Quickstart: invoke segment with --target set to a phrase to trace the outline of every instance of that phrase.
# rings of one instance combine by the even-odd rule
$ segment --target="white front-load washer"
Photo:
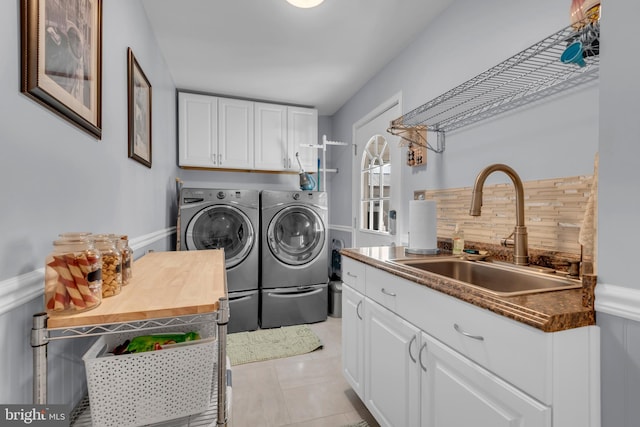
[[[261,226],[262,230],[261,271],[261,298],[260,325],[265,328],[315,322],[326,320],[328,308],[328,238],[327,225],[328,215],[327,196],[326,192],[302,191],[278,191],[262,190],[261,195]]]
[[[180,195],[179,214],[179,250],[224,249],[230,312],[228,333],[258,329],[259,295],[259,238],[260,234],[259,211],[259,192],[255,190],[192,188],[183,188]]]

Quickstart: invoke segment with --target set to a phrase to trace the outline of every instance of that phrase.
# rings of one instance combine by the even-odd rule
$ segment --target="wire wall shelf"
[[[574,88],[593,82],[597,82],[599,75],[599,44],[600,28],[599,21],[591,22],[586,20],[579,23],[581,28],[577,30],[572,26],[568,26],[475,77],[396,119],[392,122],[388,132],[396,134],[409,128],[423,126],[430,132],[437,132],[438,140],[437,148],[423,145],[435,152],[444,152],[444,132],[455,130]],[[561,61],[562,54],[570,44],[580,41],[582,45],[582,64]]]

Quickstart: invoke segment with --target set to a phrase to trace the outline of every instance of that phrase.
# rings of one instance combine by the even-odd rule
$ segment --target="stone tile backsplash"
[[[592,184],[592,175],[586,175],[524,182],[525,210],[525,223],[528,233],[528,242],[531,255],[542,254],[555,254],[573,259],[581,257],[581,248],[578,238]],[[482,213],[478,218],[469,215],[472,187],[418,191],[414,192],[414,199],[422,197],[428,200],[436,200],[438,220],[437,232],[438,240],[449,241],[457,222],[464,232],[468,248],[490,245],[499,247],[501,239],[511,235],[515,224],[515,192],[512,183],[484,185]]]

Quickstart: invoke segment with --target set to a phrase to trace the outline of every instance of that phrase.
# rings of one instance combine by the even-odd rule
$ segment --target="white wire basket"
[[[206,411],[215,399],[217,360],[217,341],[213,335],[201,332],[202,339],[185,345],[154,351],[114,356],[103,356],[105,352],[110,350],[130,337],[131,333],[101,336],[83,356],[85,366],[91,411],[92,424],[96,427],[114,427],[139,426],[179,418]]]

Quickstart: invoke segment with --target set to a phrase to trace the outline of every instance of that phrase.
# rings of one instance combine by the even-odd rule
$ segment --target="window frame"
[[[359,203],[360,231],[389,235],[388,221],[388,213],[390,209],[391,197],[391,172],[391,147],[387,138],[379,134],[375,134],[366,143],[363,150],[360,163],[360,186]],[[376,208],[379,214],[376,220],[375,216]],[[377,180],[372,178],[377,175]],[[370,150],[373,146],[376,150]],[[385,225],[385,217],[387,220]]]

